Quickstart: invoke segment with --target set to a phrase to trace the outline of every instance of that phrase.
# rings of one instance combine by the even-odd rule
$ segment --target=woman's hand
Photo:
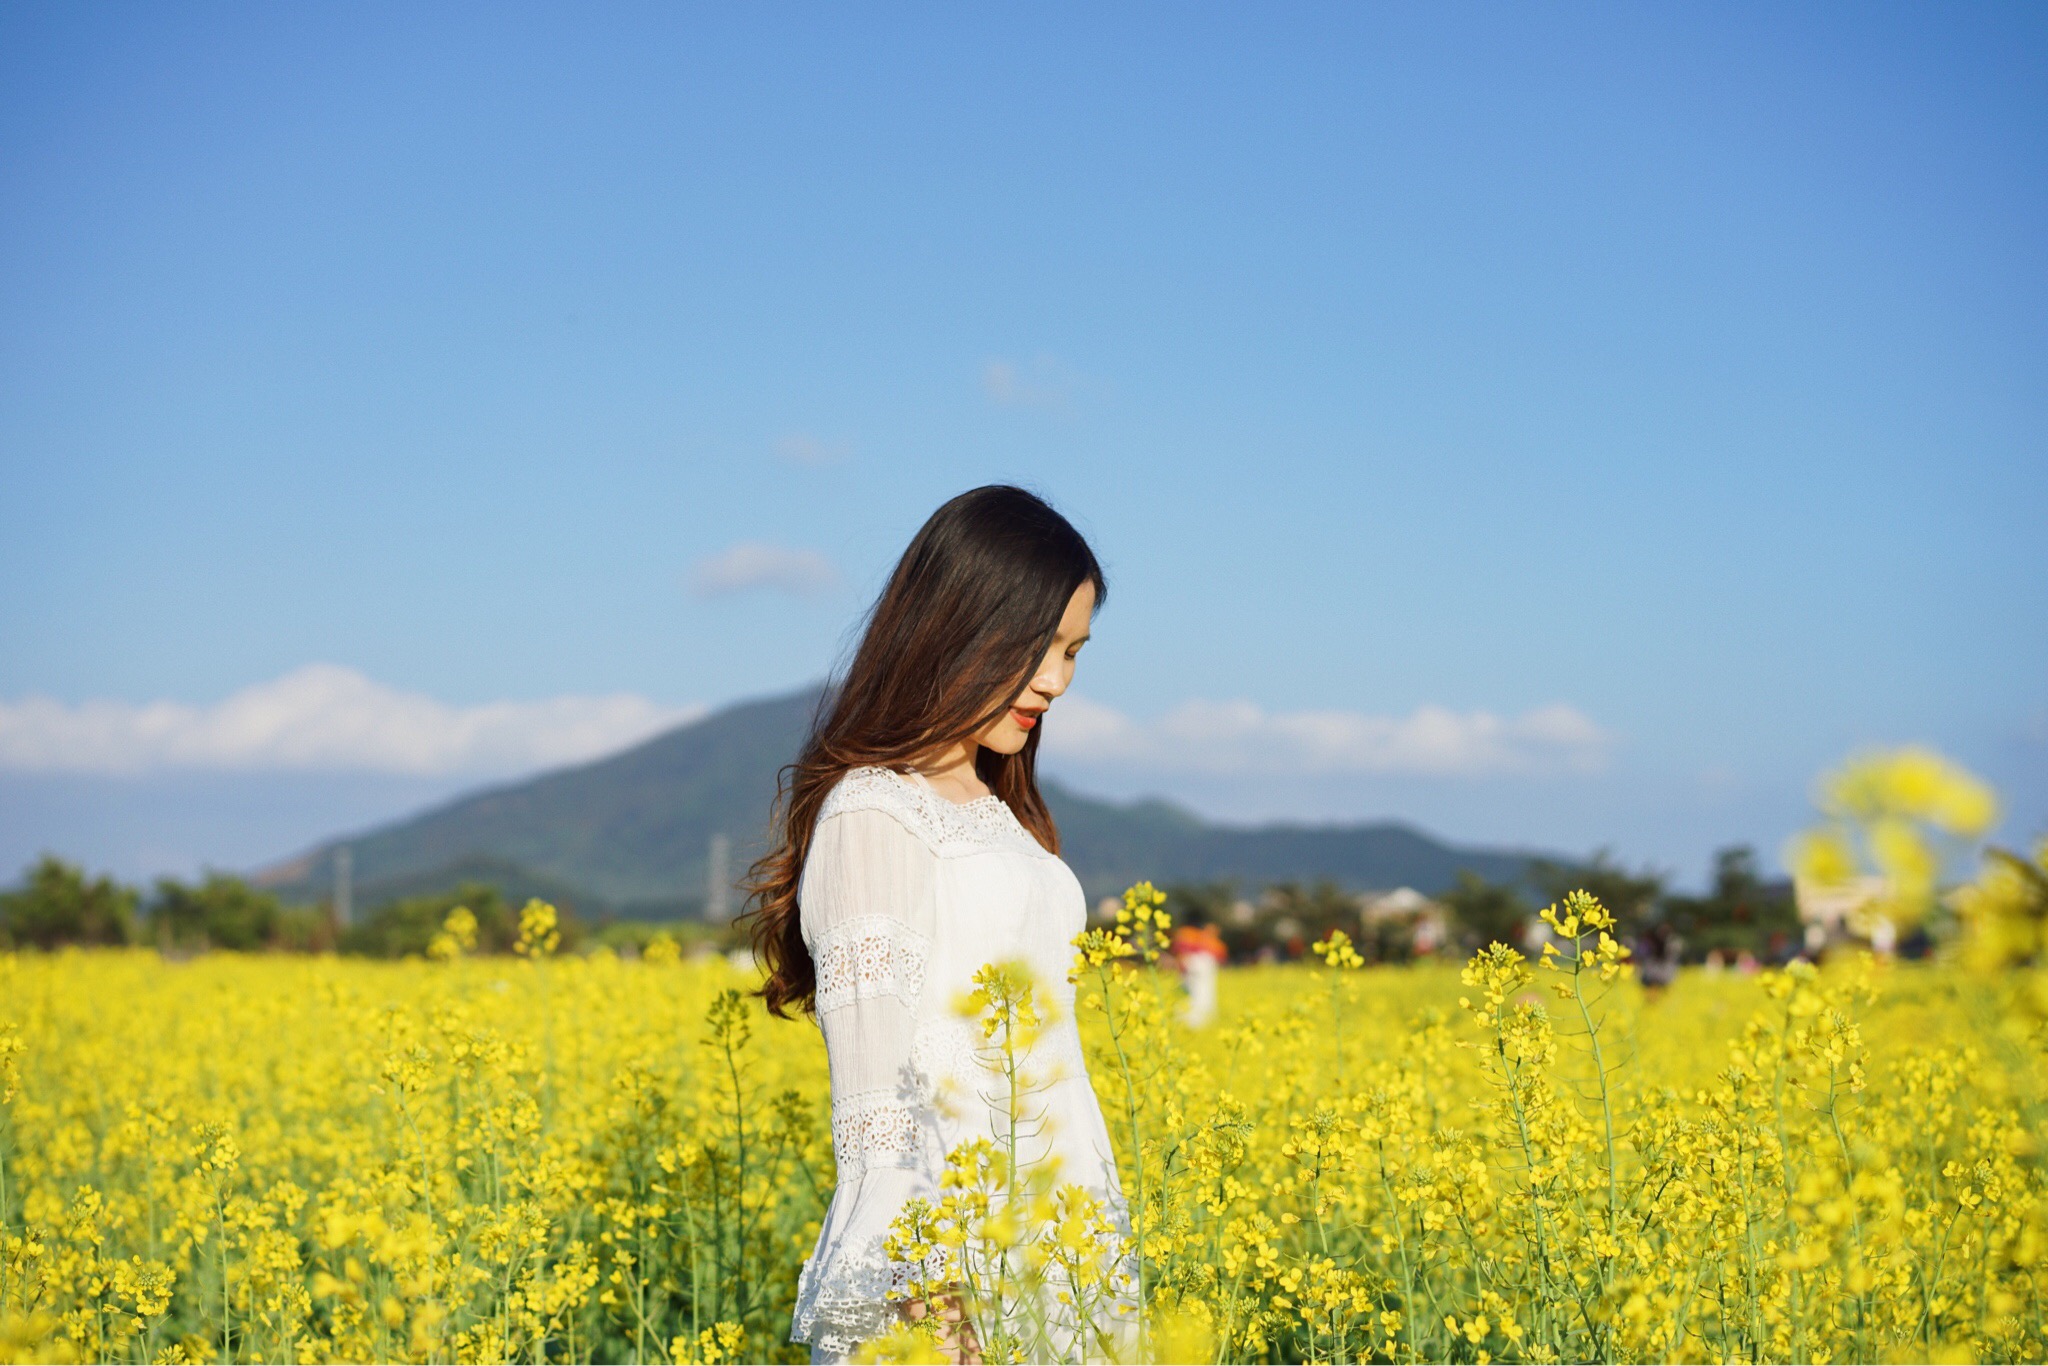
[[[935,1312],[939,1318],[938,1343],[947,1360],[959,1366],[979,1366],[982,1361],[978,1339],[972,1322],[966,1318],[961,1300],[957,1292],[938,1296],[930,1306],[923,1298],[903,1301],[900,1312],[904,1320],[916,1322]]]

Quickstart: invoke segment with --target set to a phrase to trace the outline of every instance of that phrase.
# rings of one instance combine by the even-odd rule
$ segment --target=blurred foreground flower
[[[1944,869],[1960,846],[1981,837],[1997,820],[1997,804],[1993,792],[1982,780],[1939,754],[1919,746],[1863,754],[1821,778],[1817,800],[1824,822],[1794,839],[1785,858],[1800,883],[1803,904],[1832,899],[1840,904],[1852,928],[1869,937],[1883,921],[1901,927],[1920,924],[1934,905]]]

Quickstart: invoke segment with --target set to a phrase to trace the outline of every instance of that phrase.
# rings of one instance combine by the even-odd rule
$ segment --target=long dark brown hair
[[[936,510],[911,541],[870,612],[859,644],[840,681],[826,691],[801,756],[780,774],[770,851],[752,866],[746,885],[753,950],[769,974],[757,993],[776,1016],[814,1009],[816,974],[801,932],[797,892],[819,810],[832,787],[849,768],[875,764],[901,770],[915,759],[977,735],[1009,708],[1048,650],[1069,601],[1084,581],[1093,585],[1098,608],[1106,595],[1105,579],[1093,551],[1071,524],[1040,497],[1011,485],[987,485],[956,496]],[[1035,765],[1043,721],[1014,756],[978,749],[976,773],[1047,850],[1058,853],[1059,836],[1036,783]]]

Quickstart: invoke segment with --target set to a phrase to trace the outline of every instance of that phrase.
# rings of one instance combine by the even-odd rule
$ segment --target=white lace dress
[[[1085,898],[1072,870],[1038,844],[997,796],[954,804],[917,776],[865,766],[846,773],[823,803],[799,888],[800,923],[817,975],[816,1012],[828,1051],[837,1184],[813,1252],[801,1271],[790,1337],[811,1344],[813,1361],[835,1361],[897,1320],[887,1292],[903,1285],[903,1267],[892,1267],[881,1246],[889,1224],[914,1195],[937,1200],[946,1151],[967,1139],[1000,1135],[1006,1118],[973,1054],[982,1031],[950,1005],[984,963],[1011,958],[1030,963],[1053,1023],[1032,1052],[1032,1063],[1054,1079],[1031,1099],[1035,1133],[1023,1144],[1022,1161],[1058,1160],[1058,1181],[1085,1185],[1109,1202],[1118,1229],[1129,1230],[1109,1137],[1085,1067],[1073,1017],[1072,940],[1085,926]]]

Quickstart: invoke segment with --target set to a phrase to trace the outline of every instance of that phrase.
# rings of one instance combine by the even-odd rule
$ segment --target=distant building
[[[1362,924],[1371,924],[1410,917],[1442,909],[1436,902],[1410,887],[1403,886],[1388,892],[1369,892],[1359,895]]]
[[[1402,886],[1391,891],[1361,893],[1358,899],[1362,935],[1368,936],[1381,927],[1408,927],[1413,951],[1418,957],[1433,954],[1449,940],[1451,927],[1448,911],[1442,904],[1410,887]]]
[[[1798,916],[1804,927],[1805,946],[1810,952],[1819,952],[1831,944],[1850,940],[1865,941],[1880,953],[1890,953],[1896,942],[1896,928],[1889,918],[1876,912],[1889,898],[1889,884],[1884,877],[1866,875],[1839,883],[1822,883],[1803,877],[1795,878],[1794,889]]]

